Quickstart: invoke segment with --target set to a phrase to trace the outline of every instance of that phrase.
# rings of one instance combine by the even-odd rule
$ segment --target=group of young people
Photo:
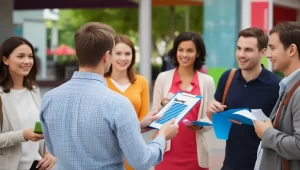
[[[149,85],[146,78],[136,73],[134,68],[136,54],[133,42],[125,35],[116,35],[114,29],[103,23],[92,22],[84,25],[75,33],[74,39],[79,65],[79,71],[74,72],[73,77],[62,85],[46,93],[41,101],[36,78],[37,69],[35,54],[31,43],[21,37],[11,37],[2,43],[0,49],[0,71],[1,101],[0,168],[7,170],[50,169],[56,164],[57,169],[72,170],[78,169],[99,170],[129,169],[145,170],[155,166],[155,170],[209,170],[210,140],[206,133],[213,133],[213,129],[191,125],[185,125],[182,121],[177,124],[173,120],[163,125],[151,142],[146,145],[141,134],[150,130],[147,125],[161,117],[155,113],[170,100],[170,94],[175,94],[181,91],[202,96],[202,100],[186,115],[185,119],[198,120],[208,117],[228,109],[240,108],[261,109],[271,119],[265,122],[255,121],[254,127],[233,121],[226,145],[226,153],[222,170],[293,170],[300,170],[300,104],[300,90],[299,86],[300,77],[300,22],[286,22],[276,25],[267,36],[261,28],[248,28],[239,32],[236,51],[237,69],[229,69],[223,73],[216,88],[212,77],[199,71],[204,66],[207,54],[204,41],[199,34],[192,32],[182,32],[175,38],[173,46],[168,55],[175,68],[159,74],[155,82],[151,112],[149,113],[150,108]],[[265,54],[270,59],[274,71],[282,72],[285,76],[282,80],[274,73],[268,70],[260,63]],[[33,129],[36,121],[41,121],[44,134],[36,134]]]

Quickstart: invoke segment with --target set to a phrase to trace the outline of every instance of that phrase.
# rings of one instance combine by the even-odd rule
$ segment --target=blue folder
[[[198,126],[212,126],[212,124],[207,122],[193,121],[192,124]]]
[[[233,109],[225,111],[219,113],[213,114],[212,118],[213,126],[215,133],[216,137],[219,139],[227,140],[232,123],[232,122],[229,121],[229,119],[235,120],[240,122],[243,124],[252,125],[253,127],[253,123],[252,120],[242,116],[241,115],[233,114],[234,113],[238,111],[245,110],[245,109],[249,111],[251,110],[247,108],[242,108],[240,109]]]

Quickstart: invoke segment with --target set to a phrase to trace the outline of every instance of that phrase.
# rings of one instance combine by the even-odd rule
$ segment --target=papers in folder
[[[187,93],[179,92],[156,114],[161,115],[162,115],[162,118],[156,121],[152,122],[149,126],[149,127],[157,129],[160,129],[163,124],[169,121],[174,118],[176,119],[175,123],[178,123],[194,106],[200,101],[202,97],[201,96],[193,95]]]
[[[227,140],[232,123],[228,120],[230,119],[238,121],[244,124],[253,126],[253,120],[257,120],[264,121],[268,119],[262,111],[261,109],[254,109],[250,111],[249,109],[233,109],[225,111],[219,113],[213,114],[212,120],[215,133],[216,137],[219,139]]]

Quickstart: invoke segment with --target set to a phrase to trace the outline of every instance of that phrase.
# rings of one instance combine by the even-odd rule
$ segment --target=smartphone
[[[41,123],[40,122],[36,122],[34,130],[34,132],[39,134],[43,134],[42,127],[41,128]]]

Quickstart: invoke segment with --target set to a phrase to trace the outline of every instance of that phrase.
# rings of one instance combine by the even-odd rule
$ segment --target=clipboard
[[[176,123],[180,122],[181,118],[182,120],[188,112],[202,99],[202,96],[193,95],[188,93],[180,92],[179,92],[157,113],[157,115],[161,115],[163,117],[161,119],[154,121],[149,125],[150,128],[159,129],[160,129],[163,124],[169,121],[174,118],[176,119],[175,122]]]

